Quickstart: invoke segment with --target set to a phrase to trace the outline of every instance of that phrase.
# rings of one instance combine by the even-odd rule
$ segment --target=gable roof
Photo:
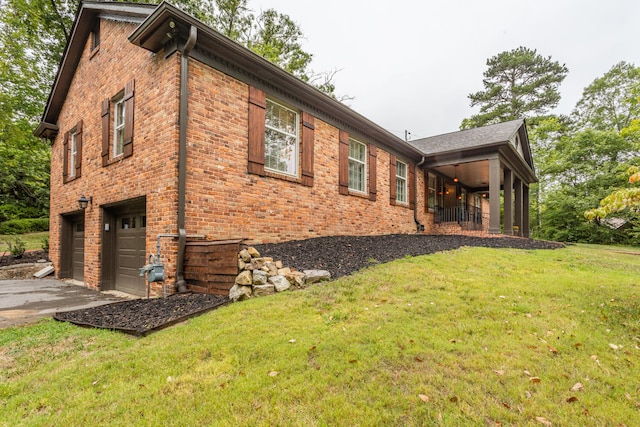
[[[113,2],[83,1],[78,7],[71,34],[62,56],[58,70],[45,107],[41,122],[34,132],[35,136],[48,137],[57,132],[57,119],[67,94],[87,40],[97,20],[101,17],[134,23],[140,23],[157,7],[153,5]]]
[[[452,151],[458,151],[473,148],[492,146],[506,142],[512,139],[518,131],[524,124],[524,119],[517,119],[511,121],[465,130],[424,138],[418,140],[410,141],[409,143],[422,151],[425,155],[440,154]]]

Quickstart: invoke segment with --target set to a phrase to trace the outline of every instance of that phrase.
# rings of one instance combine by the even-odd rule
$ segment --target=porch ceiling
[[[489,184],[489,160],[483,160],[479,161],[462,163],[432,167],[433,170],[453,180],[454,176],[458,178],[460,183],[466,186],[479,189],[484,188],[488,188]],[[501,179],[501,184],[503,183]]]

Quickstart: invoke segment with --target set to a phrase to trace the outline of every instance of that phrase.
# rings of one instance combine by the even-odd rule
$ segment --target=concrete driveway
[[[41,280],[0,280],[0,328],[24,324],[34,322],[43,317],[49,317],[59,311],[66,311],[87,308],[128,299],[121,296],[113,295],[89,289],[82,286],[51,279],[43,279]]]

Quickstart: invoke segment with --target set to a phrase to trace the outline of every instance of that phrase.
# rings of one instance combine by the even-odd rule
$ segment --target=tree
[[[582,97],[577,104],[573,112],[573,117],[578,128],[591,128],[599,130],[614,130],[618,132],[629,126],[632,120],[640,116],[640,68],[623,61],[615,65],[601,77],[596,79],[584,89]]]
[[[520,47],[513,50],[503,52],[487,60],[487,69],[484,73],[483,83],[485,90],[469,94],[470,103],[471,107],[480,106],[480,113],[462,121],[461,129],[466,129],[524,117],[539,116],[544,115],[557,106],[560,96],[558,89],[568,72],[567,67],[552,59],[538,54],[536,50],[532,50],[525,47]]]

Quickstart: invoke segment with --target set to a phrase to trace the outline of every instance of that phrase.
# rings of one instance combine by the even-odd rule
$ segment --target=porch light
[[[454,175],[453,182],[458,184],[459,180],[457,176],[457,165],[454,165]]]
[[[93,198],[91,195],[90,198],[88,198],[82,194],[81,196],[78,200],[78,204],[80,209],[84,210],[89,206],[87,205],[92,204]]]

